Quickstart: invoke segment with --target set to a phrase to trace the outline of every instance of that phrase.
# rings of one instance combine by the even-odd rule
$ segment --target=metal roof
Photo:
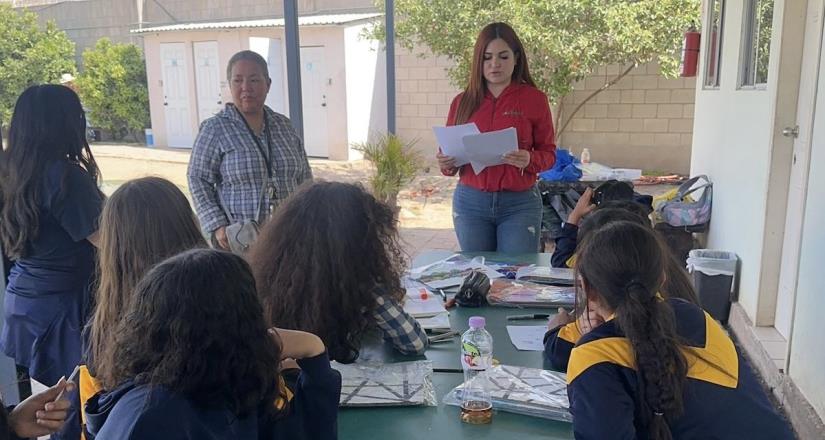
[[[285,20],[282,18],[266,19],[251,20],[186,23],[137,29],[130,30],[131,33],[150,33],[179,31],[225,29],[279,27],[285,27]],[[313,26],[336,25],[346,24],[352,22],[370,19],[383,16],[381,13],[351,13],[347,14],[318,15],[310,16],[303,16],[298,18],[298,22],[299,26]]]

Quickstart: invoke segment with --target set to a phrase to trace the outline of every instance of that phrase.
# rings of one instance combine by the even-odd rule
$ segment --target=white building
[[[696,92],[692,153],[692,174],[708,174],[715,184],[713,215],[707,247],[735,251],[741,260],[738,301],[732,310],[731,328],[754,361],[774,393],[785,406],[801,438],[824,438],[822,419],[825,415],[825,345],[820,320],[825,310],[825,278],[818,277],[825,266],[825,63],[823,33],[825,0],[704,0],[703,25],[703,52]],[[773,16],[760,12],[773,5]]]
[[[272,83],[266,104],[277,112],[289,115],[286,73],[286,57],[284,19],[262,19],[258,20],[208,22],[143,28],[132,32],[143,35],[149,93],[151,120],[156,144],[174,147],[191,148],[200,123],[224,107],[224,103],[232,102],[225,71],[229,58],[238,51],[249,49],[259,53],[267,60]],[[304,16],[299,19],[301,47],[300,51],[305,147],[309,156],[345,160],[354,158],[353,144],[366,141],[370,133],[386,132],[386,80],[385,57],[377,42],[361,37],[362,32],[382,15],[374,13],[349,13],[345,14]]]

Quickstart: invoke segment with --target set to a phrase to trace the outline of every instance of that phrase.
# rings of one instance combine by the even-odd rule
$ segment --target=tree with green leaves
[[[0,4],[0,125],[7,126],[17,98],[29,85],[58,82],[63,74],[76,74],[76,68],[74,60],[75,48],[74,43],[52,22],[48,22],[43,28],[39,25],[35,14],[25,10],[16,11],[9,4]]]
[[[638,66],[658,60],[663,76],[674,77],[678,71],[684,32],[698,25],[700,17],[700,0],[402,0],[395,0],[396,32],[399,44],[411,50],[418,46],[426,46],[434,55],[445,56],[456,63],[449,71],[450,80],[460,88],[465,88],[475,40],[479,31],[488,23],[500,21],[507,22],[515,28],[528,53],[531,73],[539,88],[547,93],[553,103],[559,104],[572,89],[575,82],[583,79],[603,65],[624,65],[620,73],[565,116],[557,134],[561,132],[581,106],[598,93],[610,87]],[[384,38],[384,28],[379,26],[370,36]]]
[[[114,138],[119,140],[130,134],[136,139],[139,132],[148,127],[150,119],[147,80],[144,60],[140,48],[133,44],[115,44],[106,38],[99,39],[94,48],[86,50],[83,54],[83,63],[84,69],[77,81],[79,93],[90,114],[89,118],[93,125],[111,132]]]

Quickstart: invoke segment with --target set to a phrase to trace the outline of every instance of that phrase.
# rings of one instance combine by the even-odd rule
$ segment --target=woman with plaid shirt
[[[248,255],[269,326],[306,331],[318,335],[326,344],[331,359],[341,362],[351,362],[358,358],[362,344],[377,332],[400,353],[411,355],[423,354],[428,344],[427,336],[417,321],[402,309],[406,294],[400,283],[404,262],[398,241],[397,220],[393,209],[377,200],[360,186],[336,182],[317,182],[297,190],[296,195],[284,203],[265,227]]]
[[[211,236],[213,243],[224,249],[229,249],[225,228],[230,224],[247,220],[264,221],[272,210],[304,181],[312,179],[312,174],[301,139],[286,116],[277,113],[264,105],[271,83],[266,62],[260,55],[251,51],[242,51],[234,55],[228,63],[227,75],[233,100],[219,113],[203,122],[194,144],[187,173],[189,185],[201,225]]]

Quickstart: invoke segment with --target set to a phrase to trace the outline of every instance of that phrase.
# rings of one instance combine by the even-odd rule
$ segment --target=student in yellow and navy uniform
[[[136,286],[133,298],[115,329],[115,343],[104,351],[105,357],[97,360],[97,376],[106,391],[93,396],[86,404],[87,430],[92,440],[118,439],[151,440],[161,438],[183,440],[265,439],[270,440],[333,440],[337,438],[337,415],[341,386],[341,375],[331,368],[326,350],[320,338],[305,332],[267,328],[256,292],[254,279],[248,265],[240,256],[219,250],[194,249],[172,257],[153,267]],[[282,359],[294,359],[301,369],[294,390],[288,390],[280,373]]]
[[[103,389],[94,377],[96,370],[95,359],[102,357],[106,349],[114,343],[115,329],[132,300],[135,286],[150,268],[164,259],[189,249],[207,247],[196,218],[188,201],[182,191],[170,181],[157,177],[145,177],[125,182],[107,199],[100,217],[99,240],[99,252],[97,262],[98,281],[95,296],[96,304],[92,318],[82,332],[83,356],[79,384],[81,408],[90,397]]]
[[[575,438],[580,439],[792,439],[793,435],[788,425],[773,408],[753,371],[721,327],[697,306],[680,299],[663,299],[658,295],[665,273],[665,248],[651,229],[628,222],[617,222],[603,227],[589,236],[579,249],[576,267],[582,283],[580,296],[588,308],[605,322],[581,337],[572,352],[567,372],[568,388]]]
[[[554,316],[548,324],[548,331],[543,338],[545,347],[544,354],[545,362],[550,368],[560,371],[566,371],[571,351],[581,336],[582,329],[588,329],[602,323],[593,313],[585,314],[580,310],[574,315],[569,314],[566,310],[560,308],[558,314]],[[642,212],[634,209],[635,202],[609,202],[585,218],[581,226],[579,235],[583,240],[594,231],[608,224],[621,221],[628,221],[650,228],[650,221]],[[667,298],[680,298],[697,305],[698,299],[691,282],[685,270],[670,252],[665,254],[666,274],[661,294]],[[574,255],[570,260],[576,260]]]

